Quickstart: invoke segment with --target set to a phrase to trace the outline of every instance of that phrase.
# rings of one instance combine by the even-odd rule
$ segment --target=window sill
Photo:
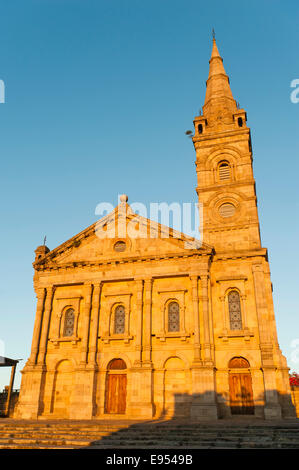
[[[166,338],[180,338],[182,342],[183,341],[187,341],[185,340],[191,335],[184,331],[181,332],[172,332],[174,333],[168,332],[164,332],[157,334],[156,333],[156,338],[159,339],[161,340],[159,341],[166,341]]]
[[[253,337],[254,335],[252,331],[251,331],[247,328],[243,329],[245,330],[224,330],[223,329],[222,334],[218,335],[218,338],[222,338],[223,341],[228,341],[229,338],[234,338],[243,337],[245,341],[250,341],[250,337]]]
[[[48,340],[51,341],[56,347],[59,343],[64,342],[72,342],[72,344],[76,344],[77,342],[81,341],[81,338],[73,336],[71,336],[67,337],[51,338]]]
[[[133,341],[134,336],[125,334],[114,334],[116,335],[107,336],[103,336],[101,337],[102,341],[106,344],[108,344],[111,342],[109,341],[118,340],[123,340],[127,345],[132,339]]]

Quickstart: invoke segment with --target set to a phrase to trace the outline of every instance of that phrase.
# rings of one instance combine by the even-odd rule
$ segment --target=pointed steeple
[[[206,91],[205,102],[203,108],[204,115],[208,118],[218,118],[221,116],[231,115],[237,111],[237,106],[232,94],[229,82],[229,78],[226,74],[223,64],[223,60],[220,56],[216,42],[215,37],[213,37],[213,44],[211,58],[209,62],[210,66],[208,79],[206,83]]]

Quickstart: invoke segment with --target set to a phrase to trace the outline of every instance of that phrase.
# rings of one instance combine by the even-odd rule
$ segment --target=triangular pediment
[[[120,203],[112,212],[36,261],[33,267],[68,265],[89,262],[102,262],[122,260],[135,257],[168,256],[194,252],[210,254],[213,249],[209,246],[202,244],[200,240],[190,237],[161,224],[134,213],[127,203]]]

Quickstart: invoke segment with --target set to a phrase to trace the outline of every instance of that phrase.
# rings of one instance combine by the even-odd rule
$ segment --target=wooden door
[[[241,415],[254,414],[254,410],[253,397],[251,376],[250,373],[230,373],[229,381],[230,395],[230,401],[231,413]]]
[[[126,409],[126,398],[127,378],[126,374],[109,374],[108,377],[106,391],[106,413],[115,414],[124,414]]]

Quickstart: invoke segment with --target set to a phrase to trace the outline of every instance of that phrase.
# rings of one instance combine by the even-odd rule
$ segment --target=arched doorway
[[[250,371],[250,366],[249,362],[245,359],[241,357],[233,357],[229,363],[229,380],[230,402],[230,406],[232,415],[250,415],[254,414],[254,407],[252,387],[252,381]]]
[[[125,362],[121,359],[117,358],[110,361],[107,372],[106,385],[105,413],[114,414],[125,414],[126,408],[127,380],[127,367]]]

